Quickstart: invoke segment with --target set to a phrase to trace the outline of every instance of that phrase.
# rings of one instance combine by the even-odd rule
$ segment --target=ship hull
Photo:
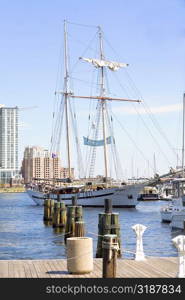
[[[88,191],[83,193],[75,194],[62,194],[60,195],[60,199],[66,203],[66,205],[71,205],[72,200],[72,196],[77,196],[77,201],[78,205],[82,205],[84,207],[103,207],[104,205],[104,199],[107,198],[112,199],[112,204],[114,207],[133,208],[138,204],[138,202],[137,198],[139,193],[143,187],[143,185],[126,185],[120,188],[113,188],[105,189],[97,191]],[[30,197],[37,205],[42,205],[44,204],[44,200],[48,198],[48,195],[47,195],[43,193],[32,189],[28,189],[27,192]],[[50,194],[49,198],[53,199],[57,199],[57,195],[55,194],[50,193]]]
[[[163,210],[162,212],[161,210],[161,221],[165,223],[170,223],[172,219],[172,211]]]
[[[160,199],[158,194],[140,194],[138,198],[138,201],[155,201],[160,200]]]
[[[170,224],[172,229],[179,229],[183,230],[184,228],[185,212],[185,210],[182,210],[173,214],[171,224]]]

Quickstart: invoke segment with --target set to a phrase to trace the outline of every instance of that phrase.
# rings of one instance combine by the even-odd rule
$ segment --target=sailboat
[[[161,208],[161,218],[162,222],[166,222],[170,223],[171,228],[174,229],[184,229],[185,211],[185,182],[184,165],[184,161],[185,141],[185,92],[183,95],[183,117],[182,144],[182,168],[179,172],[179,178],[176,178],[172,180],[172,189],[173,193],[172,198],[172,203],[167,206]]]
[[[63,108],[63,115],[65,115],[66,142],[67,150],[68,176],[68,183],[63,183],[62,186],[54,185],[48,190],[44,190],[43,185],[33,185],[31,184],[27,190],[28,195],[33,199],[36,204],[43,205],[44,199],[48,198],[57,199],[61,199],[65,201],[66,205],[70,205],[73,197],[77,197],[77,203],[85,207],[100,207],[104,206],[104,198],[111,198],[114,207],[133,208],[139,203],[137,199],[139,193],[147,183],[140,183],[128,184],[125,182],[116,182],[110,179],[109,170],[109,166],[108,147],[112,147],[114,155],[116,155],[115,144],[115,139],[113,135],[113,131],[111,125],[111,118],[108,111],[107,103],[116,101],[131,102],[138,103],[142,101],[137,99],[133,100],[122,98],[115,98],[106,96],[105,81],[105,75],[106,69],[111,72],[127,67],[129,64],[106,60],[103,51],[103,44],[102,31],[100,27],[98,27],[99,46],[99,58],[93,58],[79,57],[80,61],[90,64],[99,71],[99,87],[100,87],[98,96],[73,95],[69,87],[69,72],[68,49],[68,43],[67,22],[64,20],[64,65],[65,69],[64,76],[64,90],[59,94],[62,94]],[[93,137],[83,137],[85,145],[91,149],[91,155],[89,177],[87,176],[78,180],[73,180],[71,162],[70,124],[69,120],[70,108],[70,100],[75,98],[86,99],[90,99],[97,102],[97,114],[96,121],[93,125],[94,129],[94,133]],[[96,148],[103,148],[104,174],[97,182],[93,178],[94,164],[96,157]],[[98,131],[101,123],[101,140],[99,137]],[[119,169],[118,160],[117,162],[114,156],[115,163],[117,164],[115,168]],[[54,183],[57,183],[56,178]]]

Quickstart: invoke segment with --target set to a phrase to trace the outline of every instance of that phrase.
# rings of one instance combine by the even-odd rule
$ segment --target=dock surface
[[[69,274],[67,270],[67,259],[56,259],[34,260],[0,260],[0,278],[102,278],[102,259],[94,258],[94,269],[92,273],[80,275]],[[178,270],[178,257],[166,257],[160,258],[156,258],[151,258],[144,261],[139,261],[124,259],[119,259],[117,262],[117,278],[175,278],[177,274]]]

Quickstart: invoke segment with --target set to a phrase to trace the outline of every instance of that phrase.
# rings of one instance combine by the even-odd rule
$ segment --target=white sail
[[[122,63],[113,61],[99,60],[101,59],[87,58],[81,57],[78,59],[81,59],[85,61],[93,64],[96,68],[103,67],[108,67],[111,71],[115,71],[119,69],[119,68],[126,67],[129,65],[126,63]]]

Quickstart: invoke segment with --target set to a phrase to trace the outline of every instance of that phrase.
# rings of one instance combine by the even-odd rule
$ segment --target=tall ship
[[[113,122],[111,112],[111,104],[117,101],[140,103],[141,99],[130,99],[118,97],[110,97],[107,93],[107,72],[117,72],[121,68],[127,68],[128,64],[105,59],[104,53],[103,34],[101,27],[97,27],[98,49],[98,57],[94,58],[84,57],[79,57],[79,63],[85,63],[91,65],[98,74],[98,90],[97,95],[77,95],[72,92],[70,82],[69,57],[67,21],[64,21],[64,79],[62,91],[56,91],[56,94],[60,96],[60,102],[55,124],[53,128],[51,152],[53,159],[60,155],[61,144],[65,144],[66,152],[66,158],[68,173],[68,178],[64,179],[53,178],[50,182],[35,179],[28,185],[27,192],[37,205],[43,205],[45,199],[50,198],[65,201],[66,205],[71,204],[72,198],[76,196],[78,204],[87,207],[100,207],[104,206],[104,198],[111,198],[114,207],[133,208],[138,204],[138,194],[148,182],[141,182],[131,184],[123,180],[120,174],[121,166],[116,146],[116,140],[114,135]],[[92,119],[89,115],[90,124],[88,131],[88,135],[83,137],[83,143],[88,149],[87,155],[88,161],[84,168],[83,163],[82,154],[80,148],[80,141],[78,135],[76,114],[73,109],[72,102],[76,99],[82,99],[82,101],[91,101],[97,105]],[[72,167],[72,132],[73,130],[76,149],[75,152],[79,173],[78,178],[73,178]],[[97,151],[101,150],[102,156],[98,163],[103,163],[104,174],[98,177],[94,175],[95,171],[95,165],[97,158]],[[65,141],[60,137],[64,126]],[[113,169],[116,179],[111,174]]]

